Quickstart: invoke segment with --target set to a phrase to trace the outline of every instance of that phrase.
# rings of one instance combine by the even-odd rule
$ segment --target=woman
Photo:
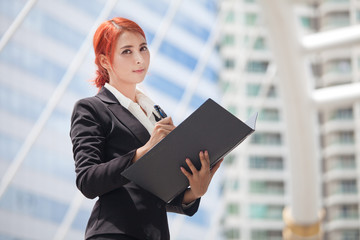
[[[70,134],[73,145],[73,149],[76,171],[76,183],[78,188],[86,197],[91,198],[99,197],[92,211],[86,230],[85,239],[170,239],[166,212],[170,211],[191,216],[197,211],[201,197],[205,194],[212,178],[219,166],[221,161],[210,170],[208,152],[200,152],[199,157],[203,167],[198,171],[189,159],[185,159],[192,173],[188,172],[183,168],[180,169],[189,181],[191,186],[169,203],[164,202],[155,196],[139,187],[122,176],[121,172],[135,162],[175,128],[170,117],[159,120],[159,115],[154,109],[154,104],[146,95],[136,89],[137,84],[143,81],[149,67],[150,55],[143,30],[135,22],[122,18],[115,18],[101,24],[94,35],[93,43],[96,57],[95,62],[98,68],[95,83],[100,90],[96,96],[79,100],[75,105],[71,121],[71,129]]]

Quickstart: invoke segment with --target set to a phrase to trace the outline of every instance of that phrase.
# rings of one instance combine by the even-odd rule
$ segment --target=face
[[[108,70],[110,78],[110,84],[120,88],[126,88],[130,86],[135,86],[139,83],[143,81],[148,69],[150,60],[150,56],[146,41],[140,33],[128,31],[124,31],[119,37],[117,41],[116,47],[113,58],[113,62],[112,67],[106,59],[106,69]]]

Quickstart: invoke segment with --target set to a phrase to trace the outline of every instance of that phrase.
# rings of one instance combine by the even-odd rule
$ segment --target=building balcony
[[[353,76],[351,71],[350,70],[348,71],[332,71],[327,73],[322,76],[322,82],[324,85],[325,86],[335,86],[344,84],[348,84],[352,82],[353,80]]]
[[[320,14],[323,16],[329,13],[330,12],[349,11],[349,1],[351,0],[323,0],[323,1],[320,7],[319,8]]]
[[[360,224],[359,219],[353,218],[355,219],[343,219],[339,218],[329,221],[328,223],[324,224],[324,230],[327,232],[329,232],[344,229],[358,229]]]
[[[354,194],[334,194],[330,196],[324,198],[324,206],[328,207],[336,205],[345,204],[356,204],[358,201],[358,194],[356,193],[352,193]]]
[[[335,120],[330,120],[323,124],[321,128],[321,133],[324,135],[336,131],[350,131],[355,129],[355,124],[353,119],[333,119]]]
[[[347,180],[356,179],[357,177],[357,172],[356,168],[352,169],[333,169],[331,170],[326,172],[323,176],[324,183],[325,182],[334,181],[338,180],[342,180],[346,179]]]
[[[323,151],[323,156],[324,158],[328,158],[335,155],[339,155],[343,154],[346,155],[355,154],[355,144],[347,144],[349,145],[341,144],[332,144],[327,146],[326,146]]]

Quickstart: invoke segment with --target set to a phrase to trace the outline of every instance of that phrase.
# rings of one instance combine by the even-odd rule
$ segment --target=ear
[[[111,66],[110,62],[106,56],[102,54],[100,54],[100,62],[101,66],[108,70],[112,67]]]

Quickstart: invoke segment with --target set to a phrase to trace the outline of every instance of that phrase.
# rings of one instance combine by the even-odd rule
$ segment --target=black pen
[[[155,110],[156,110],[162,119],[167,117],[166,113],[163,111],[159,105],[154,105]]]

